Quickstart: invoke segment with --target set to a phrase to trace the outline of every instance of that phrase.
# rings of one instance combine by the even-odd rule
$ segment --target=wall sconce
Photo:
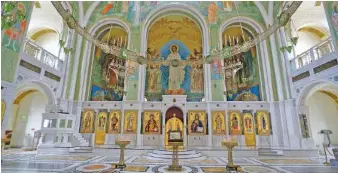
[[[134,84],[134,88],[138,87],[136,86],[138,85]]]
[[[217,88],[217,86],[218,85],[214,84],[214,88]]]

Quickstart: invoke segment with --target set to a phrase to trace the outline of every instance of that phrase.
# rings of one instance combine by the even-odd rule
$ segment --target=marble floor
[[[96,155],[92,153],[80,154],[69,154],[65,155],[47,154],[37,155],[35,151],[24,152],[20,150],[5,150],[2,154],[1,172],[4,173],[82,173],[80,172],[89,173],[133,172],[154,172],[158,173],[163,172],[167,172],[166,167],[170,164],[170,160],[164,160],[158,159],[154,160],[140,156],[126,156],[125,158],[127,167],[124,171],[117,170],[112,168],[112,164],[117,163],[119,159],[119,155],[102,156],[104,155]],[[338,173],[338,167],[324,166],[323,162],[325,161],[323,157],[313,158],[297,158],[275,157],[259,157],[257,158],[234,158],[234,162],[236,165],[240,165],[245,173]],[[181,160],[180,163],[183,167],[185,173],[209,173],[224,172],[228,160],[224,157],[207,157],[201,160]]]

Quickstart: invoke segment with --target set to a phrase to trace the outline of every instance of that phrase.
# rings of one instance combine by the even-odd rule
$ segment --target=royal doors
[[[184,139],[184,124],[183,113],[181,109],[177,107],[172,107],[167,110],[165,118],[165,146],[168,147],[168,136],[169,132],[174,131],[180,131],[181,133],[182,138]]]

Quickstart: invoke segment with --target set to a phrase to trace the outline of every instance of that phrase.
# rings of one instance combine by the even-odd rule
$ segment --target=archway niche
[[[308,86],[304,90],[300,97],[299,102],[299,113],[301,132],[303,138],[308,138],[312,139],[316,148],[323,152],[323,146],[324,138],[323,134],[318,133],[322,130],[329,130],[333,132],[330,136],[331,142],[331,146],[338,146],[338,127],[336,122],[338,122],[338,86],[325,82],[319,82]]]

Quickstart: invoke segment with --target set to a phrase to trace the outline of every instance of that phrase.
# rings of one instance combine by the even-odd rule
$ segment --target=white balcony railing
[[[332,40],[331,38],[328,38],[323,41],[315,46],[309,49],[303,53],[299,55],[290,61],[292,71],[294,71],[300,68],[309,64],[314,61],[323,57],[323,56],[328,54],[334,51]]]
[[[63,61],[61,60],[57,57],[41,47],[30,40],[29,39],[25,39],[24,48],[23,47],[23,52],[33,57],[43,63],[61,72],[62,71]]]

